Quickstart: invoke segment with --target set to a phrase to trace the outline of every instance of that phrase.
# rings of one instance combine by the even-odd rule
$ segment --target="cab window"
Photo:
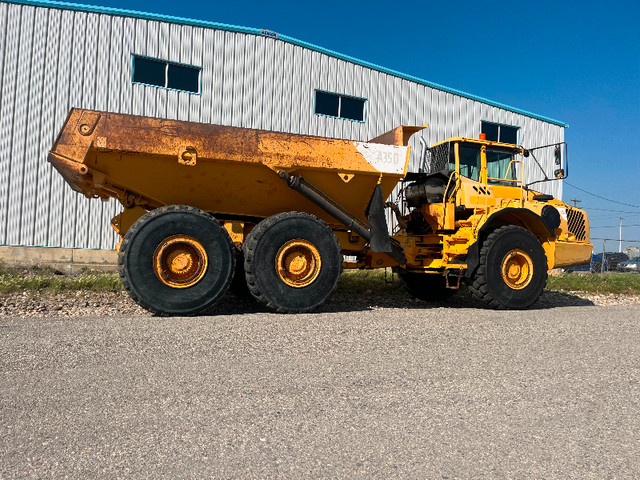
[[[479,181],[481,165],[480,146],[476,145],[471,145],[459,144],[460,170],[460,174],[475,181]]]
[[[494,184],[510,186],[515,186],[517,183],[507,180],[515,180],[517,174],[516,163],[512,161],[514,156],[512,151],[504,150],[491,150],[487,149],[486,153],[487,163],[487,175],[489,184]]]

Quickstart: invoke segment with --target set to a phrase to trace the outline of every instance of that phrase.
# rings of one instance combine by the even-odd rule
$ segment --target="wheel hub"
[[[170,255],[170,269],[172,273],[179,274],[183,274],[187,272],[193,264],[193,260],[191,255],[183,252],[175,253]]]
[[[208,258],[203,246],[198,241],[191,237],[183,235],[177,235],[164,239],[156,249],[154,255],[154,270],[159,279],[165,284],[174,288],[188,288],[198,283],[204,276],[207,270],[208,264]]]
[[[513,289],[517,290],[524,289],[531,282],[533,275],[533,263],[530,256],[526,252],[516,249],[509,252],[505,257],[502,263],[501,269],[502,277],[506,285]]]
[[[317,279],[321,269],[321,258],[318,250],[311,242],[301,239],[295,239],[287,242],[280,248],[276,256],[275,267],[279,278],[286,284],[295,288],[301,288],[309,285]]]

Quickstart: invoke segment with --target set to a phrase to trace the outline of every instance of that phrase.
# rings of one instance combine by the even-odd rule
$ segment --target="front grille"
[[[572,209],[568,209],[567,211],[568,229],[570,233],[574,234],[577,240],[586,240],[587,236],[586,227],[586,221],[584,212],[577,210]]]

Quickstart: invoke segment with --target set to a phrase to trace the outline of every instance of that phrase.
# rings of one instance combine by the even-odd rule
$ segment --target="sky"
[[[319,2],[285,1],[215,1],[85,0],[80,3],[141,11],[269,30],[416,77],[568,123],[565,135],[569,154],[569,176],[564,185],[563,201],[579,200],[578,206],[587,209],[595,251],[603,251],[603,239],[619,239],[619,226],[622,219],[622,248],[640,245],[640,2],[633,0],[609,2],[586,0],[491,1],[352,2],[330,0]],[[618,241],[607,240],[606,251],[618,251]]]

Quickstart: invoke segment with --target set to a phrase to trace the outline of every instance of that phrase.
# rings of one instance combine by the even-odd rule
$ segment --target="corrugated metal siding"
[[[412,139],[413,154],[409,169],[417,170],[421,135],[429,145],[453,136],[478,136],[482,120],[518,126],[526,147],[563,141],[563,127],[492,106],[280,40],[243,33],[99,13],[93,13],[0,3],[0,244],[56,246],[86,248],[113,248],[117,239],[108,222],[120,209],[115,201],[105,202],[86,199],[72,191],[46,161],[46,155],[71,106],[125,113],[368,141],[400,124],[419,125],[430,123],[430,127]],[[201,92],[197,95],[131,83],[131,62],[133,53],[202,67]],[[315,89],[366,98],[366,122],[353,122],[313,114]],[[561,182],[539,184],[541,190],[561,197]],[[540,178],[539,168],[530,161],[526,173],[530,178]],[[552,153],[539,160],[550,166]]]

